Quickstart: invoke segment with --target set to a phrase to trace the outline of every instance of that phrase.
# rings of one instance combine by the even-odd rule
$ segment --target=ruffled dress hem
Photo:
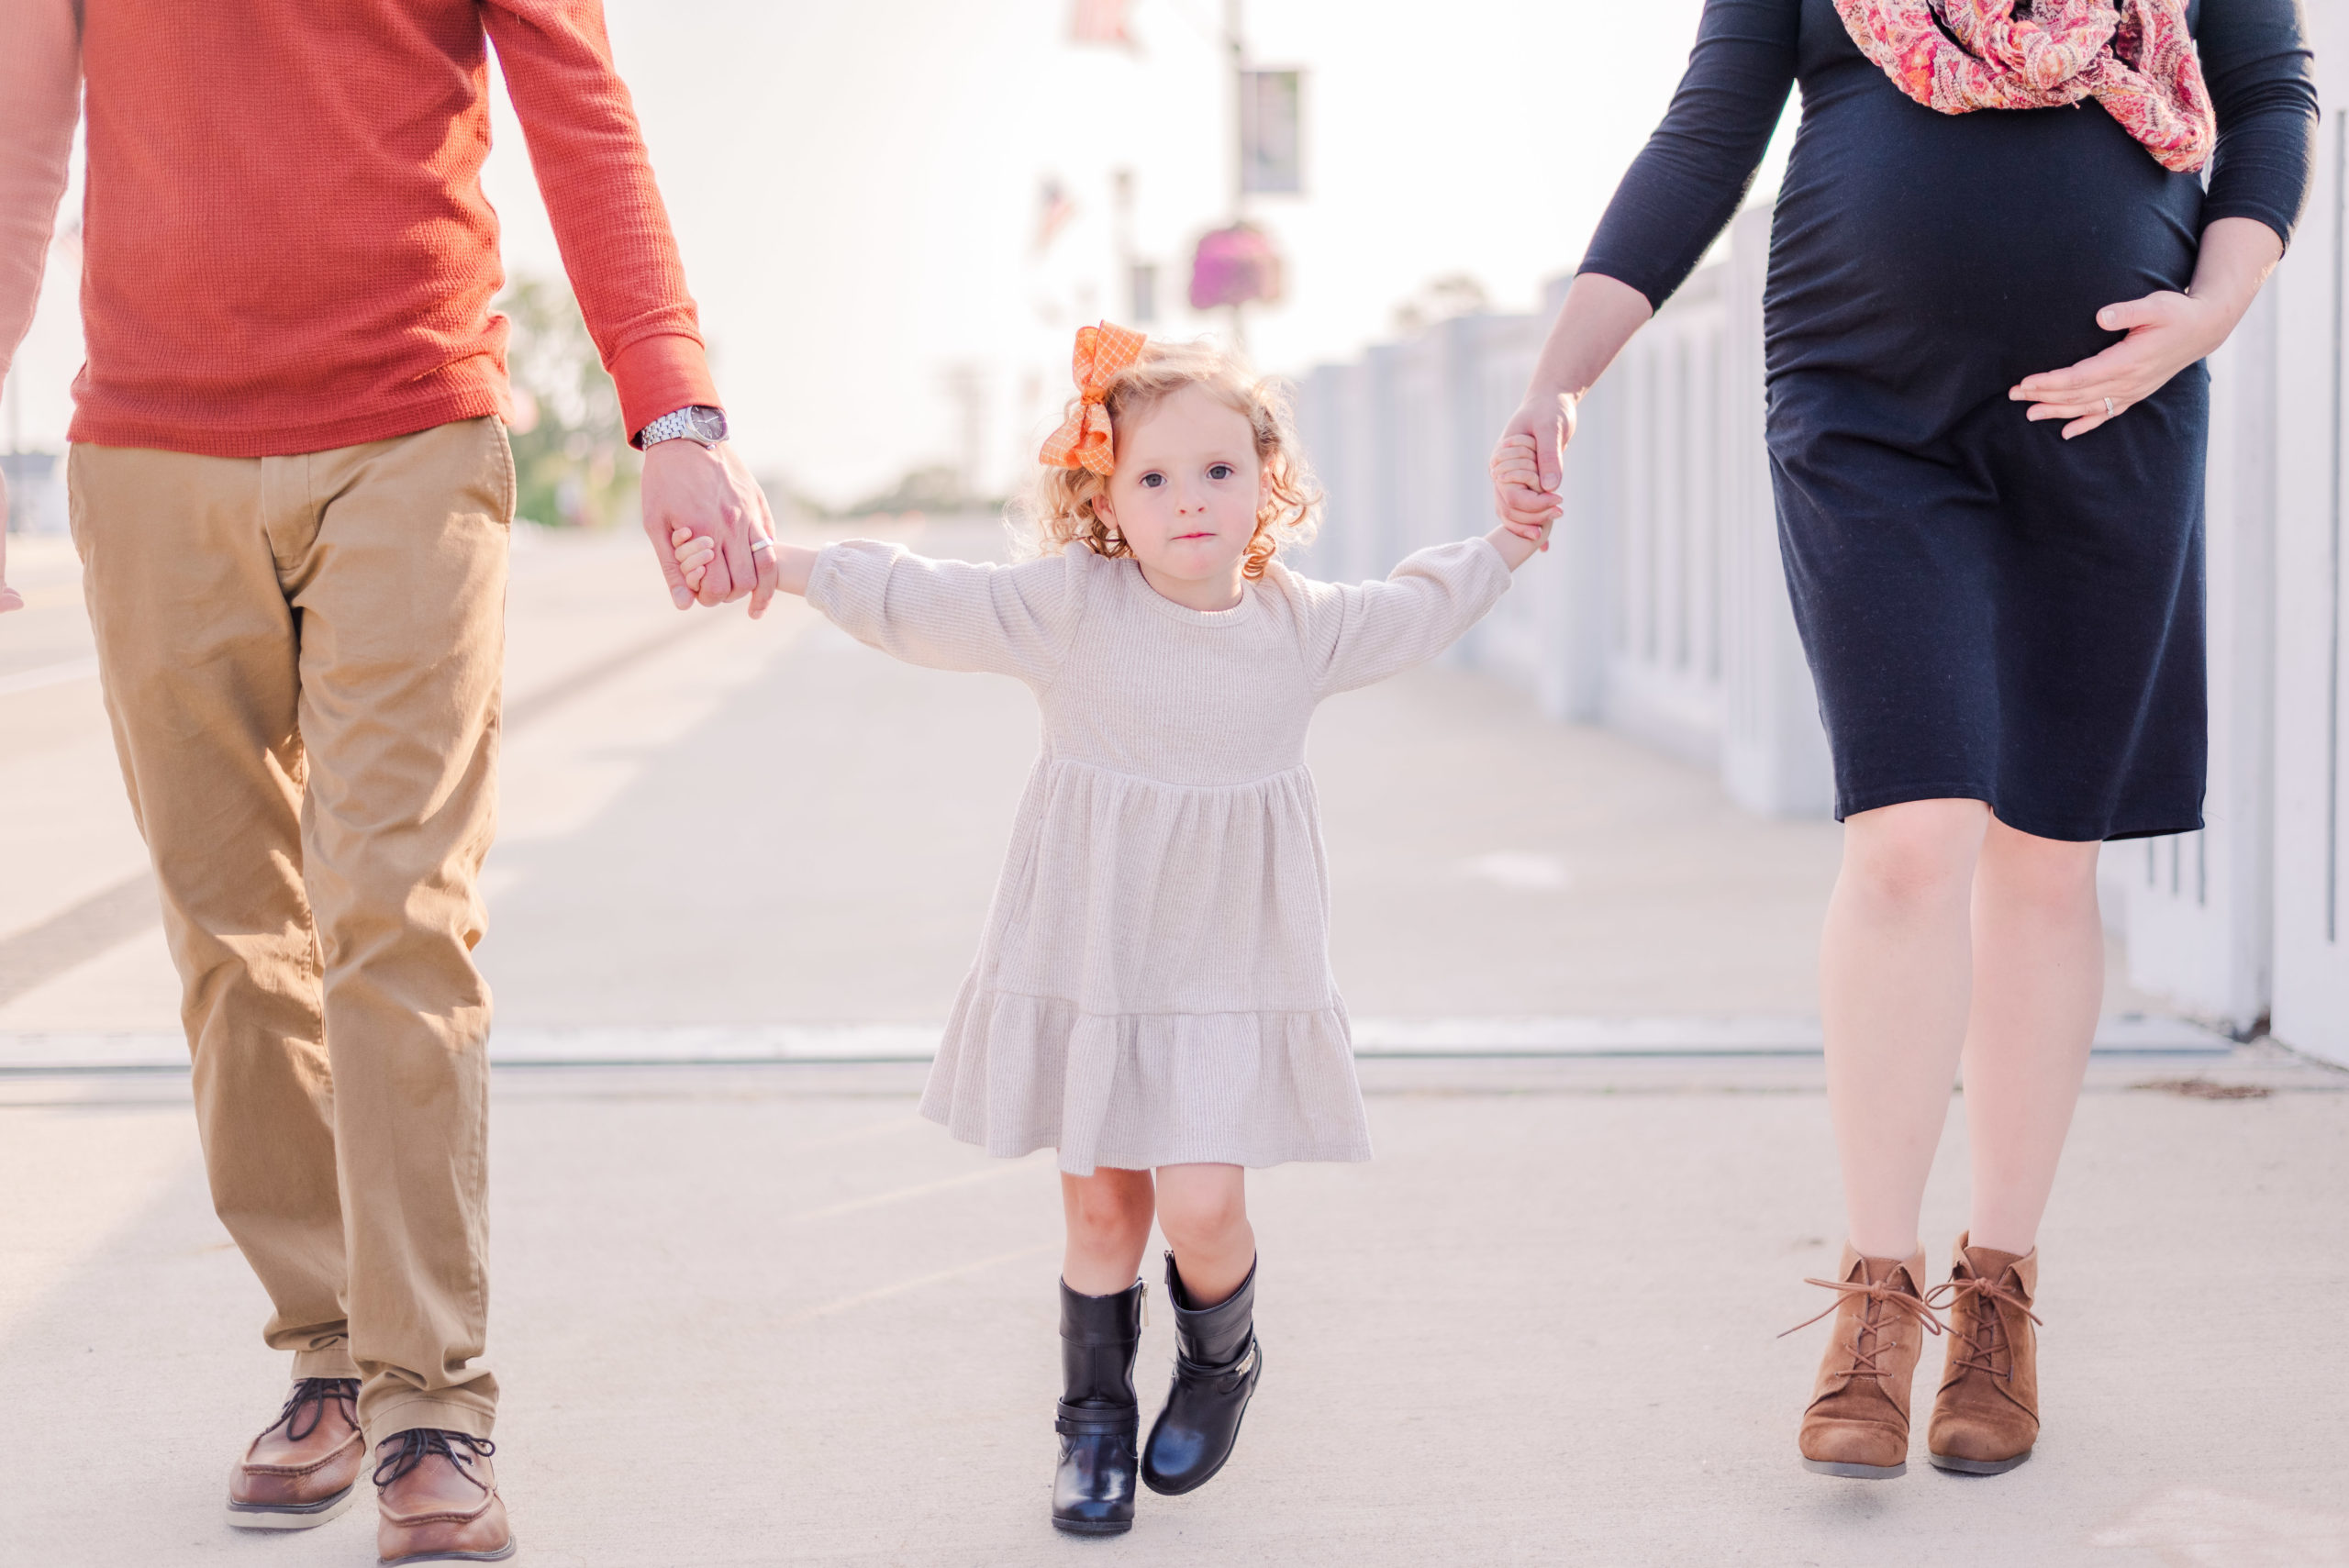
[[[955,1009],[921,1100],[920,1114],[996,1157],[1019,1157],[1046,1147],[1058,1149],[1062,1171],[1085,1176],[1098,1168],[1147,1169],[1167,1164],[1216,1162],[1260,1168],[1297,1161],[1344,1162],[1366,1161],[1373,1156],[1342,1002],[1296,1011],[1088,1014],[1074,1000],[969,986]]]

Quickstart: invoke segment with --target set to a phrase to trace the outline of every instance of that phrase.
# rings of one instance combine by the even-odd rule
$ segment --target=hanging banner
[[[1196,249],[1188,298],[1193,309],[1203,310],[1251,303],[1276,303],[1283,295],[1283,264],[1268,236],[1252,225],[1242,223],[1203,235]]]
[[[1301,72],[1295,70],[1243,71],[1240,74],[1241,191],[1250,194],[1298,194],[1302,193]]]

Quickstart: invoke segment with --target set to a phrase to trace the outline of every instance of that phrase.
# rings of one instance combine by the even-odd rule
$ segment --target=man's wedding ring
[[[756,553],[773,549],[774,540],[768,538],[762,538],[753,541],[750,547],[751,553]]]
[[[2113,417],[2116,412],[2112,399],[2108,395],[2102,399],[2107,418]]]

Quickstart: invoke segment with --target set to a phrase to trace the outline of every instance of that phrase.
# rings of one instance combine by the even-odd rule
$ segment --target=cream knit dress
[[[999,1157],[1055,1146],[1067,1173],[1178,1163],[1367,1160],[1371,1150],[1344,1010],[1328,963],[1328,881],[1314,787],[1303,758],[1308,722],[1321,697],[1378,681],[1442,652],[1508,589],[1511,573],[1489,542],[1477,539],[1415,552],[1386,581],[1342,586],[1306,580],[1275,562],[1230,611],[1194,612],[1155,593],[1134,564],[1084,549],[1011,566],[931,561],[892,546],[857,540],[824,548],[810,573],[807,600],[855,638],[912,663],[1016,675],[1033,688],[1042,710],[1043,749],[1029,781],[978,954],[956,1003],[921,1104],[922,1114]]]

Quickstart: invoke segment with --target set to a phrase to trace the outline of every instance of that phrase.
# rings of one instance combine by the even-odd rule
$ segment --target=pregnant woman
[[[2205,772],[2202,537],[2209,354],[2226,339],[2280,255],[2304,199],[2316,108],[2296,0],[1708,0],[1688,70],[1664,121],[1619,187],[1568,294],[1509,437],[1534,436],[1550,491],[1583,394],[1724,228],[1760,162],[1793,83],[1803,112],[1775,214],[1765,302],[1766,427],[1785,568],[1833,755],[1845,853],[1821,942],[1828,1086],[1849,1220],[1829,1344],[1798,1440],[1809,1469],[1871,1479],[1904,1473],[1913,1373],[1939,1306],[1950,1328],[1926,1448],[1941,1468],[1995,1474],[2028,1459],[2036,1438],[2036,1234],[2077,1095],[2102,994],[2102,941],[2094,884],[2099,840],[2199,828]],[[1928,1288],[1920,1203],[1962,1061],[1972,1162],[1971,1214],[1946,1284]],[[1504,513],[1534,517],[1553,497],[1503,485]]]

